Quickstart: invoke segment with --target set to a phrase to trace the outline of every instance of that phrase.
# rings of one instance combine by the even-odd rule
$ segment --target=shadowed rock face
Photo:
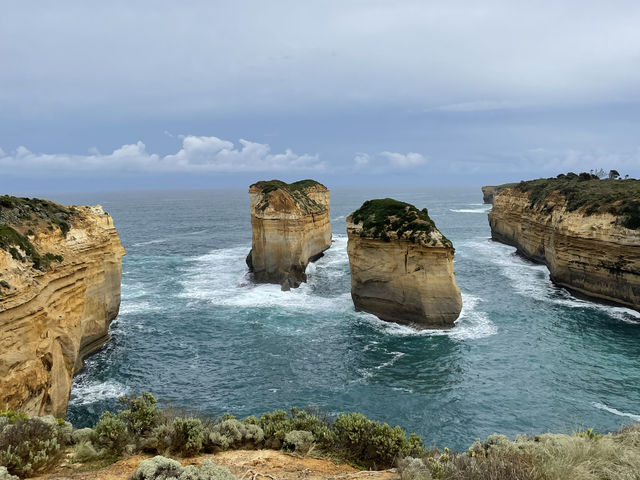
[[[497,193],[499,187],[497,186],[484,186],[480,189],[482,189],[483,197],[483,203],[488,204],[493,204],[494,195]]]
[[[6,283],[0,292],[0,408],[20,409],[31,415],[52,414],[59,417],[65,417],[73,375],[81,369],[84,357],[102,347],[108,340],[108,329],[112,320],[117,316],[120,304],[121,260],[124,250],[110,216],[99,207],[79,207],[70,209],[47,202],[62,210],[49,217],[43,216],[39,205],[30,213],[28,205],[21,205],[19,209],[0,208],[0,218],[3,222],[5,247],[0,249],[0,278]],[[15,213],[21,209],[29,216],[17,222]],[[46,253],[51,261],[32,262],[37,257],[45,258]]]
[[[586,207],[568,211],[566,198],[555,191],[540,201],[539,205],[532,205],[529,194],[514,188],[506,188],[494,197],[494,207],[489,214],[489,222],[493,239],[516,247],[521,254],[548,267],[552,281],[580,295],[615,303],[640,310],[640,230],[631,230],[620,225],[620,218],[606,212],[586,213]]]
[[[283,290],[297,287],[306,280],[305,269],[309,262],[317,260],[331,245],[330,209],[329,204],[330,196],[329,189],[314,180],[305,180],[289,184],[277,180],[258,182],[249,188],[251,199],[252,248],[247,257],[247,264],[256,282],[281,284]]]
[[[356,310],[369,312],[386,321],[412,325],[418,328],[452,328],[462,309],[461,293],[455,282],[453,263],[454,251],[452,244],[437,229],[425,210],[419,211],[411,205],[390,199],[366,201],[362,207],[347,218],[348,250],[351,273],[351,292]]]

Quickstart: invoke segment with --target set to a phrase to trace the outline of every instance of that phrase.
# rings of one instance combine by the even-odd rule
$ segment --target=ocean
[[[491,241],[487,213],[479,187],[379,187],[371,188],[331,188],[332,246],[321,259],[307,268],[309,283],[285,293],[276,285],[255,285],[248,279],[245,258],[252,242],[247,190],[146,191],[51,195],[51,199],[67,204],[102,204],[114,219],[127,253],[123,260],[122,301],[119,317],[112,323],[110,344],[87,360],[84,369],[74,380],[67,418],[77,426],[91,425],[104,410],[118,408],[117,396],[151,391],[162,403],[214,416],[229,412],[241,417],[293,406],[318,408],[330,415],[352,410],[420,434],[427,445],[465,449],[476,439],[497,432],[509,435],[573,431],[591,427],[598,431],[616,430],[622,425],[640,421],[640,313],[577,299],[551,283],[547,269],[517,256],[514,248]],[[369,198],[391,197],[427,208],[439,229],[455,244],[455,277],[463,295],[464,307],[454,329],[446,331],[419,331],[379,320],[373,315],[355,312],[351,300],[345,217]]]

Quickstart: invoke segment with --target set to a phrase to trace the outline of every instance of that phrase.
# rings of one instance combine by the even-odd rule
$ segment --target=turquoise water
[[[640,315],[630,310],[594,304],[575,299],[551,283],[546,269],[516,256],[513,248],[490,241],[485,207],[479,188],[387,188],[333,189],[331,217],[335,243],[325,256],[308,269],[309,282],[296,290],[282,293],[277,285],[251,285],[244,261],[251,242],[246,190],[91,194],[54,197],[64,203],[100,203],[112,214],[128,254],[124,257],[121,313],[111,328],[112,342],[86,362],[86,368],[74,381],[68,417],[76,425],[90,424],[106,409],[117,407],[117,396],[149,390],[163,401],[215,415],[230,412],[242,416],[290,406],[316,406],[330,413],[355,410],[421,434],[426,443],[465,449],[474,439],[497,431],[508,434],[571,431],[585,426],[608,431],[640,419]],[[455,328],[449,331],[421,331],[380,321],[372,315],[355,312],[349,295],[350,285],[344,218],[366,199],[390,196],[427,208],[438,226],[456,247],[455,273],[463,295],[464,308]]]

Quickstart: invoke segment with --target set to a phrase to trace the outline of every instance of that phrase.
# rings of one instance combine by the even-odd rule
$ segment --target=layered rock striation
[[[557,179],[543,179],[519,184],[503,190],[495,196],[493,207],[489,214],[492,239],[516,247],[519,253],[548,267],[552,281],[581,296],[590,297],[640,310],[640,183],[636,180],[601,180],[584,175],[571,174]]]
[[[386,321],[407,324],[420,328],[451,328],[458,317],[462,307],[461,293],[455,281],[453,261],[454,249],[450,241],[438,230],[425,209],[420,210],[409,204],[388,198],[368,201],[347,218],[348,250],[351,274],[351,294],[356,310],[369,312]]]
[[[304,180],[289,184],[276,180],[258,182],[249,188],[252,232],[252,248],[247,257],[247,264],[256,282],[281,284],[283,290],[297,287],[307,279],[305,271],[309,262],[317,260],[331,246],[330,205],[330,192],[325,186],[313,180]]]
[[[99,207],[64,207],[49,201],[2,196],[0,200],[0,409],[20,409],[31,415],[52,414],[59,417],[65,416],[73,374],[81,370],[83,359],[108,341],[108,327],[118,313],[120,303],[121,259],[125,253],[111,217]]]

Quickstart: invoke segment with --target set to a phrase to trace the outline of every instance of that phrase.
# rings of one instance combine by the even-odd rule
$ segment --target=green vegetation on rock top
[[[438,242],[429,235],[437,229],[434,222],[429,216],[426,208],[419,210],[413,205],[390,198],[367,200],[362,206],[350,215],[354,224],[362,223],[361,237],[379,238],[385,241],[391,241],[391,233],[398,237],[415,243],[421,241],[434,245]],[[445,246],[452,247],[451,243],[443,234],[441,241]]]
[[[31,199],[2,195],[0,199],[0,248],[10,253],[13,258],[20,261],[29,261],[33,263],[34,268],[45,271],[52,262],[62,262],[64,257],[50,253],[40,254],[28,238],[18,230],[25,231],[29,235],[33,234],[33,229],[41,228],[45,224],[49,230],[53,230],[57,227],[64,236],[70,229],[70,222],[76,211],[72,208],[68,208],[49,201],[35,198]]]
[[[258,188],[265,194],[278,189],[283,189],[290,192],[305,190],[311,187],[318,186],[326,188],[323,184],[311,179],[306,179],[295,182],[289,184],[281,180],[273,179],[274,180],[260,181],[250,186]]]
[[[307,193],[310,188],[318,186],[326,190],[326,188],[323,184],[311,179],[300,180],[289,184],[279,180],[274,179],[267,181],[262,181],[252,184],[250,188],[258,188],[265,198],[256,206],[256,210],[264,211],[270,204],[271,193],[280,190],[289,194],[299,208],[305,213],[320,213],[326,211],[326,207],[309,197]]]
[[[15,197],[3,194],[0,198],[0,224],[23,225],[32,225],[36,226],[39,221],[43,221],[52,226],[56,226],[60,229],[62,234],[66,235],[70,228],[69,223],[75,213],[74,208],[68,208],[51,201],[35,198]]]
[[[586,215],[597,213],[609,213],[617,217],[620,225],[630,229],[640,229],[640,180],[634,179],[601,179],[594,175],[585,172],[577,174],[571,172],[552,178],[544,178],[521,182],[517,184],[508,184],[509,187],[528,194],[531,207],[537,207],[549,214],[553,209],[553,205],[547,205],[547,199],[553,193],[558,193],[566,199],[566,211],[573,211],[583,209]]]

